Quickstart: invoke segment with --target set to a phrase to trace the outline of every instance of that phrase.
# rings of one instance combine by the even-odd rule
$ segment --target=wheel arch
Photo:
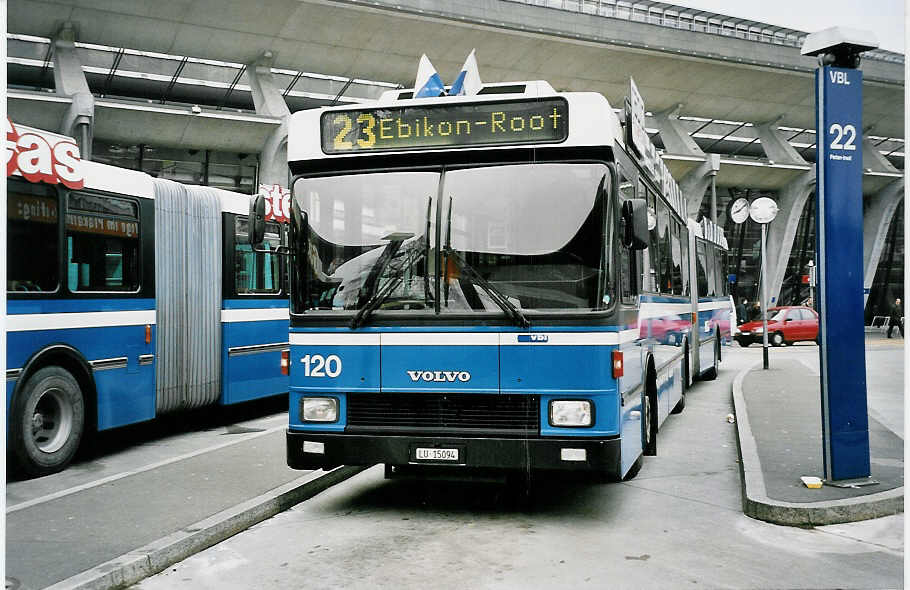
[[[46,346],[33,354],[24,365],[18,378],[12,394],[13,399],[19,395],[24,385],[32,375],[44,367],[57,366],[67,370],[76,380],[82,393],[85,406],[85,424],[87,433],[93,431],[97,428],[96,393],[96,386],[90,365],[83,355],[76,349],[69,345],[61,343],[54,343]]]

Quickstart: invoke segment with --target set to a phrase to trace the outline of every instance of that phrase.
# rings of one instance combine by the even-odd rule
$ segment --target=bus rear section
[[[44,475],[64,468],[74,456],[85,432],[110,429],[151,419],[159,415],[214,404],[226,404],[287,392],[287,377],[280,374],[279,357],[287,345],[287,298],[276,256],[244,251],[242,232],[234,224],[248,214],[249,196],[207,187],[188,186],[135,171],[81,160],[72,139],[8,123],[8,136],[17,138],[7,182],[7,227],[10,238],[7,253],[7,402],[9,459],[29,475]],[[65,150],[70,156],[51,162],[57,175],[35,174],[31,167],[41,166],[40,156]],[[250,268],[260,272],[242,276],[240,270]]]

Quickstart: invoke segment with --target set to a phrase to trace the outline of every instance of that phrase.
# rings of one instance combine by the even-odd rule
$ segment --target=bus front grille
[[[539,397],[530,395],[494,394],[385,393],[381,394],[348,394],[347,399],[347,432],[386,432],[471,435],[480,436],[535,436],[539,434]]]

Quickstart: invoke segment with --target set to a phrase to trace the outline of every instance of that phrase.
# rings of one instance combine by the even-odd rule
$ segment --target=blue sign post
[[[823,443],[825,480],[832,481],[870,477],[870,454],[865,369],[863,273],[862,144],[862,73],[859,69],[824,66],[816,69],[817,147],[817,207],[816,224],[818,271],[818,309],[820,317],[820,347]]]

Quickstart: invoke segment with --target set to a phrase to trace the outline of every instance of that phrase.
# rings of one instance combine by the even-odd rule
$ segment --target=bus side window
[[[706,243],[697,239],[696,242],[696,274],[698,297],[709,296],[708,289],[708,277],[706,267]]]
[[[239,216],[235,218],[235,251],[234,262],[235,286],[237,295],[252,294],[268,295],[280,293],[282,288],[279,257],[275,252],[281,243],[281,228],[279,224],[274,222],[266,222],[265,237],[260,248],[271,250],[269,253],[254,252],[250,244],[245,243],[248,230],[248,218]]]
[[[672,293],[676,295],[680,295],[684,294],[682,275],[681,246],[680,239],[680,229],[678,221],[675,218],[671,218],[670,223],[671,238],[670,246],[671,254],[670,263],[672,267],[671,276]]]
[[[67,198],[66,227],[67,268],[67,285],[70,292],[108,292],[117,291],[130,292],[138,290],[140,273],[139,266],[139,205],[134,200],[74,192]]]
[[[659,292],[668,294],[675,293],[676,291],[673,279],[673,274],[670,221],[669,210],[662,200],[657,199],[657,226],[659,237],[659,262],[658,267],[661,279]]]
[[[57,291],[59,284],[59,265],[58,200],[53,188],[43,185],[35,185],[10,177],[7,186],[7,291],[17,293]]]
[[[714,255],[713,247],[709,244],[705,243],[705,267],[707,274],[707,283],[705,295],[713,297],[716,295],[716,259]]]
[[[726,295],[726,285],[727,281],[726,279],[725,268],[723,264],[723,258],[722,251],[716,247],[712,248],[714,254],[715,266],[715,292],[717,296]]]
[[[654,193],[647,191],[649,235],[650,234],[649,246],[644,252],[647,267],[643,270],[642,283],[644,291],[659,292],[661,283],[660,269],[660,235],[658,229],[657,211]]]
[[[620,255],[619,268],[620,278],[619,282],[620,294],[620,302],[627,304],[634,304],[634,296],[638,291],[638,286],[633,284],[636,273],[636,259],[640,259],[640,253],[631,250],[623,245],[620,245],[619,250]],[[620,179],[618,189],[618,201],[617,212],[622,209],[621,205],[625,200],[634,198],[634,186],[620,171]],[[622,215],[619,215],[619,227],[618,236],[624,236],[626,231],[625,222]]]
[[[689,249],[688,230],[684,222],[678,226],[679,232],[680,257],[681,261],[681,295],[690,295],[690,283]]]

